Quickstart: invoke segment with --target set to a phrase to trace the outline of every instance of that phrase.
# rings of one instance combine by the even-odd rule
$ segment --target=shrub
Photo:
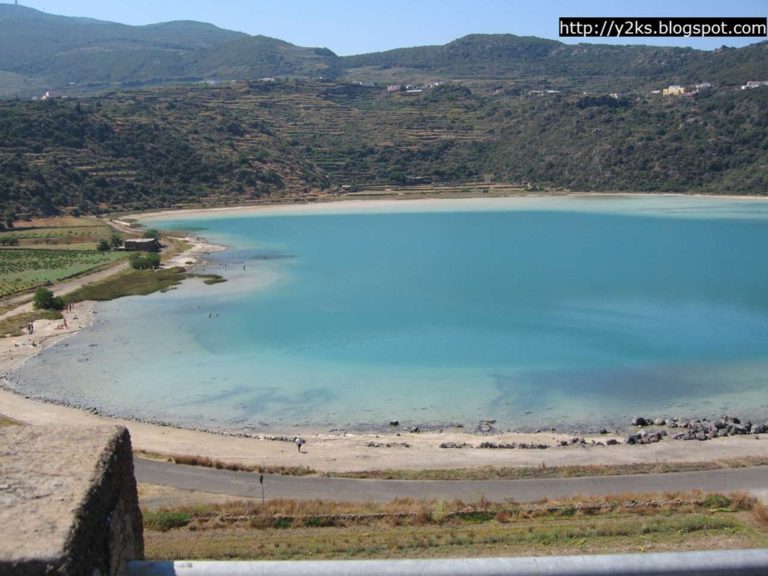
[[[133,253],[129,258],[129,262],[132,268],[139,270],[152,269],[157,269],[160,265],[160,258],[159,254],[153,253]]]
[[[124,240],[121,234],[117,233],[118,232],[113,232],[111,235],[109,242],[113,248],[118,248],[123,245]]]
[[[49,310],[62,310],[64,307],[64,300],[60,297],[55,297],[51,291],[45,288],[40,288],[35,292],[34,299],[34,307],[38,309]]]
[[[707,508],[728,508],[731,503],[731,499],[726,496],[719,494],[710,494],[702,501],[702,505]]]
[[[172,529],[184,527],[190,522],[191,518],[189,514],[185,512],[158,510],[160,511],[152,511],[150,510],[143,513],[144,527],[150,530],[154,530],[162,532],[166,532]]]
[[[101,239],[98,244],[97,249],[100,252],[106,252],[111,250],[112,246],[109,241],[105,240],[106,239]]]

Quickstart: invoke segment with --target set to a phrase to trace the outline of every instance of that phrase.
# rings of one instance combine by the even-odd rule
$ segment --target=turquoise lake
[[[211,286],[192,280],[171,292],[101,304],[93,327],[40,354],[11,376],[19,389],[33,395],[93,406],[112,414],[135,415],[193,426],[267,430],[385,427],[390,420],[422,425],[475,424],[481,419],[496,419],[503,428],[588,427],[626,421],[631,416],[706,416],[727,413],[765,418],[768,399],[768,202],[680,197],[581,197],[360,204],[176,218],[148,222],[153,227],[190,230],[229,249],[210,255],[207,270],[227,276],[227,283]]]

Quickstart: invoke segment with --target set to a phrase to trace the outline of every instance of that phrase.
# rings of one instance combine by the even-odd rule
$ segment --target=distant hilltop
[[[281,40],[222,29],[211,24],[189,21],[178,21],[142,26],[131,26],[92,19],[59,16],[12,4],[0,4],[0,97],[40,95],[47,91],[75,94],[154,85],[276,78],[328,79],[383,84],[418,84],[451,80],[516,81],[531,89],[595,90],[624,93],[635,90],[650,90],[661,86],[693,84],[704,81],[719,85],[740,86],[749,81],[768,81],[768,41],[741,48],[726,48],[711,52],[685,48],[583,44],[568,45],[553,40],[504,34],[495,35],[471,34],[442,46],[422,46],[341,58],[328,48],[297,46]]]

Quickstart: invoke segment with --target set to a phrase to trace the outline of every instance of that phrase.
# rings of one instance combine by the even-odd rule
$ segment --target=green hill
[[[712,52],[682,48],[585,44],[569,45],[553,40],[507,34],[465,36],[443,46],[423,46],[341,58],[326,48],[306,48],[263,36],[252,36],[197,22],[173,22],[144,26],[130,26],[84,18],[56,16],[25,7],[0,3],[0,96],[33,96],[47,90],[73,95],[130,87],[196,82],[202,80],[253,80],[266,77],[317,79],[321,78],[380,83],[416,83],[428,81],[506,81],[519,90],[543,88],[579,91],[625,92],[655,88],[672,83],[709,82],[736,86],[749,79],[768,78],[768,46],[765,42],[740,49],[724,49]]]
[[[218,204],[306,198],[350,189],[421,184],[484,185],[499,183],[587,191],[701,192],[767,194],[768,182],[768,89],[721,89],[705,91],[695,97],[636,96],[616,99],[605,95],[507,93],[449,83],[414,94],[388,93],[385,88],[326,81],[292,80],[122,92],[83,99],[0,102],[0,209],[20,214],[48,214],[64,211],[90,212],[113,209],[141,209],[203,203]]]

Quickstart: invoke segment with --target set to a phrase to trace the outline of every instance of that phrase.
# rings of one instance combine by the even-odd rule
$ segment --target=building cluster
[[[708,90],[714,88],[712,84],[708,82],[701,82],[703,83],[698,83],[693,86],[671,85],[661,91],[657,90],[651,92],[657,95],[660,91],[664,96],[694,96],[705,90]]]
[[[742,90],[759,88],[762,87],[768,86],[768,81],[747,81],[746,84],[742,85],[741,88]]]
[[[652,90],[652,94],[661,94],[665,96],[693,96],[705,90],[712,89],[713,85],[707,81],[693,86],[672,85],[662,90]],[[743,90],[760,88],[761,87],[768,87],[768,81],[748,81],[740,87]]]
[[[443,82],[428,82],[430,83],[416,84],[392,84],[387,86],[387,92],[404,92],[410,94],[415,94],[422,93],[426,89],[434,88],[441,85]]]

